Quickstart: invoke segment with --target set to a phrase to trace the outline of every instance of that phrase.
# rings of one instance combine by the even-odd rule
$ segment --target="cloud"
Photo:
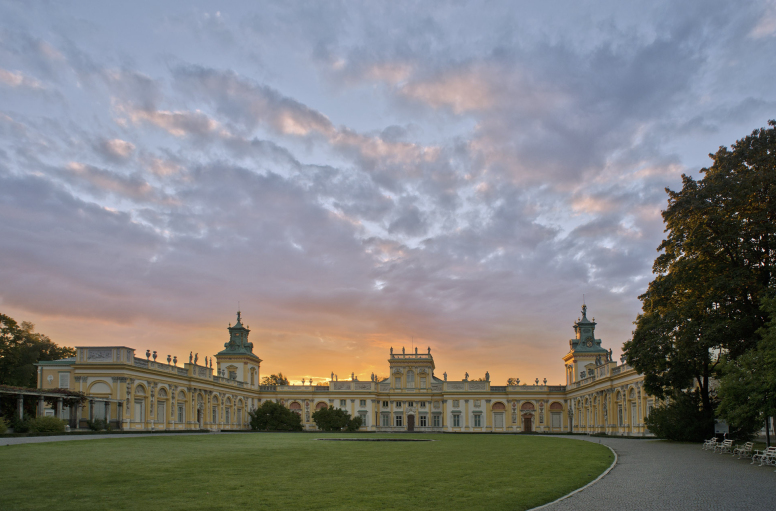
[[[8,87],[25,89],[30,90],[43,90],[45,87],[37,80],[28,76],[27,76],[20,72],[13,72],[0,68],[0,82]]]
[[[135,152],[135,145],[127,141],[119,139],[101,139],[95,145],[95,150],[107,160],[117,163],[125,161]]]

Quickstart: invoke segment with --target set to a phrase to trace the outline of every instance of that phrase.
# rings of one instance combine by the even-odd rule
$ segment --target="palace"
[[[68,409],[61,404],[43,412],[69,419],[71,428],[86,427],[88,420],[103,419],[116,429],[136,431],[183,430],[249,430],[249,412],[265,400],[275,400],[300,415],[305,430],[316,430],[311,413],[323,407],[334,406],[362,419],[362,430],[389,432],[580,432],[638,436],[649,435],[643,422],[656,401],[643,391],[643,377],[623,361],[619,365],[595,337],[596,322],[587,318],[584,304],[581,317],[573,325],[575,337],[569,341],[570,350],[564,357],[567,384],[556,386],[541,383],[493,386],[490,381],[450,381],[437,377],[430,347],[426,353],[390,351],[388,361],[390,376],[382,381],[337,380],[334,375],[327,385],[260,385],[261,359],[255,354],[239,311],[235,326],[229,326],[229,341],[213,360],[202,363],[192,354],[182,366],[168,355],[166,363],[147,350],[144,358],[136,358],[134,349],[122,346],[77,347],[76,357],[38,364],[38,389],[63,388],[82,392],[89,397],[83,405]]]

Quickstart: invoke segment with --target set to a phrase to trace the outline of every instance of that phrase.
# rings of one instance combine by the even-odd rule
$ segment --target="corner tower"
[[[258,388],[259,384],[260,364],[262,360],[253,353],[253,343],[248,341],[250,330],[241,323],[241,312],[237,311],[237,321],[233,327],[230,323],[228,329],[230,336],[229,342],[225,343],[224,349],[216,355],[219,376],[244,382],[251,388]]]
[[[566,365],[567,385],[594,375],[596,367],[606,364],[610,361],[610,353],[601,346],[601,339],[595,339],[595,328],[597,323],[588,319],[586,315],[587,307],[583,303],[582,310],[582,317],[574,323],[575,338],[569,341],[570,351],[563,359]]]

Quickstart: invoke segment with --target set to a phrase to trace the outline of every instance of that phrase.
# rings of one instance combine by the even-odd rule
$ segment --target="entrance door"
[[[415,422],[415,416],[413,415],[408,415],[407,418],[407,431],[410,432],[414,432]]]
[[[532,431],[531,426],[531,418],[527,417],[526,417],[522,420],[524,421],[523,428],[524,432],[530,432]]]

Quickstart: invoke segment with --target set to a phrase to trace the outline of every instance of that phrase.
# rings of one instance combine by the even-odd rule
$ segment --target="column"
[[[123,403],[124,402],[121,401],[117,402],[117,426],[119,430],[123,430]]]
[[[464,422],[463,427],[464,425],[464,431],[469,431],[471,430],[469,422],[469,404],[468,406],[469,400],[465,398],[464,403]]]
[[[43,396],[39,396],[38,403],[37,412],[37,416],[40,417],[44,415],[45,404]]]
[[[17,398],[18,414],[19,419],[23,421],[23,399],[24,399],[22,394],[19,394]]]
[[[61,397],[57,399],[56,418],[62,419],[63,405],[63,398],[62,399]]]
[[[91,398],[89,401],[89,420],[92,421],[94,420],[94,402]]]

